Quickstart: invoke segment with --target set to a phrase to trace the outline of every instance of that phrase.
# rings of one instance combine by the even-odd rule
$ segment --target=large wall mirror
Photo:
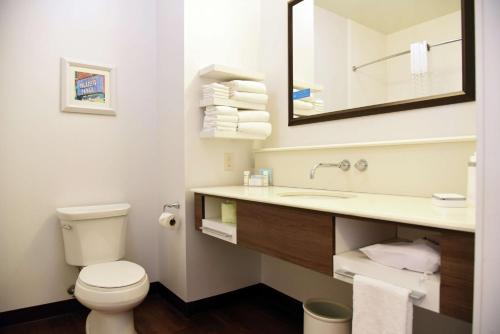
[[[288,12],[289,74],[289,125],[295,125],[392,112],[475,100],[474,19],[474,0],[294,0],[289,2]]]

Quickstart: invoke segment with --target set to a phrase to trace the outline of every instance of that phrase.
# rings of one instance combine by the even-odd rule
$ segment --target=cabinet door
[[[473,294],[474,258],[474,234],[459,232],[447,231],[443,233],[441,243],[441,281],[440,304],[440,312],[444,314],[470,322],[472,322]]]
[[[331,276],[333,275],[333,262],[334,238],[333,216],[330,214],[287,207],[244,201],[237,201],[237,244],[255,250],[268,255],[282,259]]]

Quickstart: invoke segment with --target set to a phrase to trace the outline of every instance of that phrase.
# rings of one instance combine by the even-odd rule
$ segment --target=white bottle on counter
[[[469,207],[475,207],[476,197],[476,153],[474,153],[470,158],[468,164],[468,170],[467,191],[467,202]]]
[[[244,186],[248,186],[249,184],[250,175],[250,171],[244,171],[243,176],[244,174],[243,182]]]

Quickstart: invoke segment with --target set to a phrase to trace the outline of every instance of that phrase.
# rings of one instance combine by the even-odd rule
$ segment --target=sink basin
[[[345,199],[356,197],[354,195],[337,192],[325,191],[296,191],[292,192],[286,192],[277,194],[278,196],[283,197],[294,197],[306,199],[330,198],[334,198]]]

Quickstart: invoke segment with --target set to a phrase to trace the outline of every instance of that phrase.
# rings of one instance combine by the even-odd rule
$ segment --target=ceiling
[[[336,14],[350,19],[368,27],[386,34],[392,33],[429,20],[460,10],[461,6],[461,0],[314,0],[315,5],[336,13]]]

